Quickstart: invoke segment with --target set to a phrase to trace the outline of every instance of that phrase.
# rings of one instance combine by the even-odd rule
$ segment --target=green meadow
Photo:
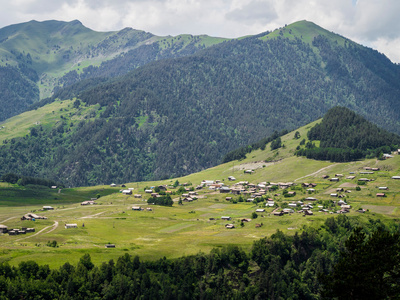
[[[155,260],[163,257],[174,258],[201,252],[208,252],[213,248],[234,244],[248,250],[254,241],[280,230],[290,234],[301,231],[304,226],[321,226],[326,219],[335,215],[340,206],[330,207],[331,212],[320,212],[318,206],[327,207],[340,199],[330,196],[339,188],[344,188],[344,199],[352,208],[348,216],[364,221],[379,219],[383,221],[400,218],[400,182],[390,177],[399,175],[400,155],[384,161],[372,159],[346,163],[335,163],[305,159],[293,156],[293,150],[306,135],[308,126],[298,130],[302,138],[295,140],[293,131],[282,138],[283,148],[271,151],[268,144],[265,150],[252,151],[245,160],[231,162],[180,178],[154,182],[125,183],[126,188],[133,188],[133,194],[142,194],[142,199],[120,193],[121,187],[100,186],[69,189],[51,189],[37,186],[23,187],[0,183],[0,223],[10,228],[33,227],[36,232],[23,235],[11,236],[4,234],[0,236],[0,261],[8,261],[12,266],[27,260],[34,260],[41,264],[48,264],[52,267],[58,267],[66,262],[76,263],[83,254],[89,253],[96,264],[116,258],[126,253],[139,256],[143,259]],[[287,214],[279,217],[271,214],[274,209],[265,207],[265,201],[257,203],[247,202],[232,203],[226,200],[226,196],[239,197],[203,188],[198,191],[198,200],[178,205],[179,194],[173,195],[174,203],[172,207],[147,205],[148,194],[144,193],[145,188],[160,185],[169,185],[169,190],[176,194],[177,190],[172,187],[176,180],[190,188],[194,188],[204,180],[220,180],[228,185],[241,181],[257,184],[261,182],[295,182],[296,196],[285,199],[281,190],[269,192],[264,196],[274,199],[278,207],[286,207],[288,203],[303,200],[310,196],[317,198],[313,205],[313,215],[305,216],[301,213]],[[47,220],[22,221],[20,217],[29,212],[45,216]],[[316,183],[315,192],[310,193],[301,185],[306,182]],[[323,179],[322,175],[333,176],[343,174],[338,183]],[[97,205],[81,206],[80,202],[98,197]],[[370,174],[360,174],[367,167],[377,167],[381,170]],[[385,197],[376,197],[381,186],[386,186]],[[255,220],[252,215],[257,208],[265,208],[265,212],[260,213]],[[372,180],[363,185],[359,185],[358,178],[368,178]],[[41,211],[44,205],[52,205],[55,210]],[[78,227],[66,229],[64,224],[76,223]],[[57,247],[47,246],[48,241],[57,241]],[[135,212],[131,206],[141,206],[144,210]],[[227,223],[235,224],[235,229],[225,229]],[[221,220],[221,216],[231,216],[231,221]],[[115,248],[105,248],[105,244],[115,244]],[[360,208],[367,209],[366,213],[355,212]],[[352,172],[356,179],[345,179]],[[251,218],[251,222],[240,222],[244,218]],[[234,176],[237,180],[230,182],[228,176]],[[249,169],[255,170],[252,174],[244,173]],[[255,224],[263,224],[256,228]]]

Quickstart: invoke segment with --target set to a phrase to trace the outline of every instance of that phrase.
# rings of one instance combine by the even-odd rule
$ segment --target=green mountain
[[[183,57],[156,61],[146,64],[123,76],[109,80],[94,78],[84,80],[58,91],[54,97],[36,106],[37,114],[46,112],[52,114],[48,123],[35,121],[37,125],[17,139],[6,128],[2,131],[7,140],[0,150],[0,165],[4,166],[2,172],[14,171],[22,175],[49,178],[72,186],[105,183],[113,181],[124,182],[181,176],[213,166],[220,162],[225,154],[237,147],[250,144],[270,135],[276,130],[293,129],[311,122],[322,116],[331,108],[338,105],[350,108],[381,127],[393,132],[399,133],[400,66],[391,63],[384,55],[327,31],[312,23],[301,21],[270,33],[224,42]],[[69,103],[63,99],[73,99]]]
[[[96,32],[83,26],[79,21],[66,22],[54,21],[39,22],[35,21],[8,26],[0,29],[0,71],[3,75],[0,84],[0,88],[5,91],[0,97],[0,105],[4,108],[0,113],[0,121],[24,111],[31,104],[42,98],[50,96],[59,88],[92,76],[110,77],[124,74],[151,61],[169,57],[176,57],[191,54],[210,45],[223,41],[224,39],[201,36],[182,35],[175,37],[159,37],[147,32],[127,28],[114,32]]]
[[[383,154],[387,154],[399,149],[400,141],[400,136],[389,132],[379,127],[358,114],[345,107],[338,107],[330,108],[320,121],[309,128],[306,137],[300,140],[301,136],[299,131],[295,132],[294,139],[299,140],[295,153],[298,156],[306,156],[307,158],[321,160],[329,160],[333,162],[345,162],[354,161],[366,158],[375,158],[384,159]],[[260,149],[264,150],[267,144],[271,143],[270,148],[274,150],[282,147],[281,137],[288,133],[286,129],[280,133],[276,132],[269,137],[260,140],[252,144],[238,148],[226,154],[223,159],[224,163],[236,160],[242,160],[254,151]]]
[[[386,131],[378,127],[359,115],[348,109],[343,107],[336,107],[329,110],[324,117],[321,123],[317,124],[311,128],[307,135],[310,141],[303,147],[299,147],[296,155],[302,155],[310,158],[328,160],[339,162],[350,161],[364,158],[367,156],[381,158],[385,152],[387,154],[399,148],[400,142],[400,136]],[[320,141],[319,148],[312,141]]]

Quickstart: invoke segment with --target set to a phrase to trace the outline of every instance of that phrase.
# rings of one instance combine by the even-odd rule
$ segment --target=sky
[[[233,38],[269,31],[300,20],[305,20],[313,22],[322,27],[383,53],[395,63],[400,63],[400,0],[394,0],[11,0],[0,0],[0,28],[10,25],[35,20],[39,21],[52,20],[68,21],[79,20],[85,26],[97,31],[116,31],[128,27],[153,33],[154,35],[206,34],[211,36]]]

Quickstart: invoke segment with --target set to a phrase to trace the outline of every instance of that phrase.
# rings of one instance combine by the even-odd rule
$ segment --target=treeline
[[[273,145],[270,146],[272,150],[276,149],[280,147],[280,137],[288,133],[288,129],[285,129],[280,132],[274,131],[274,133],[269,137],[264,138],[259,141],[248,146],[241,147],[232,151],[228,152],[222,159],[222,163],[224,163],[235,160],[240,160],[246,158],[246,154],[250,153],[258,149],[264,150],[267,144],[274,141],[278,142]]]
[[[235,245],[213,250],[208,254],[201,253],[172,260],[163,258],[156,261],[141,261],[139,257],[126,254],[115,261],[111,260],[98,266],[93,265],[89,254],[85,254],[75,266],[67,263],[57,269],[51,269],[46,265],[39,266],[35,261],[26,261],[12,267],[5,263],[0,263],[0,297],[7,299],[141,299],[331,299],[335,297],[342,299],[391,299],[397,295],[399,287],[397,271],[400,266],[398,224],[385,225],[378,220],[372,220],[362,225],[355,219],[342,215],[336,218],[328,218],[320,229],[305,227],[301,232],[290,236],[278,231],[270,237],[255,242],[249,254]]]
[[[40,178],[26,176],[22,176],[12,173],[3,174],[0,178],[1,181],[13,184],[17,184],[21,186],[32,185],[40,185],[50,187],[55,186],[59,187],[61,185],[52,180],[51,180]]]
[[[383,153],[389,153],[393,150],[396,150],[400,144],[400,136],[394,134],[382,129],[349,109],[344,107],[334,107],[328,111],[321,122],[308,131],[307,136],[310,141],[306,144],[304,148],[299,148],[296,152],[297,155],[320,160],[329,160],[335,162],[341,162],[352,161],[368,157],[381,157]],[[311,143],[315,140],[320,140],[320,146],[316,147]]]
[[[170,195],[168,194],[164,195],[162,195],[158,197],[150,197],[147,201],[148,204],[152,204],[164,206],[171,206],[173,205],[173,201]]]

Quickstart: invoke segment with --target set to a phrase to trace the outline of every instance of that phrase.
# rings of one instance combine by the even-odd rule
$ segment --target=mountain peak
[[[293,39],[294,38],[300,38],[304,42],[311,44],[316,36],[325,36],[329,40],[333,42],[337,42],[338,44],[343,45],[345,40],[351,41],[343,37],[338,34],[331,32],[325,29],[310,21],[304,20],[298,21],[275,30],[261,39],[268,39],[275,38],[280,36]]]

